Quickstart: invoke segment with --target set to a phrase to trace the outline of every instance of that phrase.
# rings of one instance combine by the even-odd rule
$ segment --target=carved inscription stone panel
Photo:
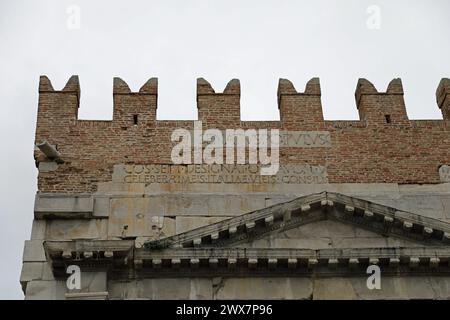
[[[319,184],[328,182],[327,170],[325,166],[315,166],[307,164],[301,165],[280,165],[277,175],[267,176],[260,175],[260,166],[247,164],[243,165],[225,164],[203,165],[205,164],[191,165],[157,164],[139,165],[122,165],[114,165],[113,182],[132,183],[159,184],[188,184],[193,183],[234,184]]]
[[[331,135],[329,131],[295,131],[279,130],[279,147],[300,148],[307,148],[324,147],[328,148],[331,147]],[[251,136],[254,137],[256,136],[249,131],[242,135],[237,134],[237,136],[243,137],[247,137]],[[225,142],[226,130],[221,130]],[[195,131],[191,130],[192,144],[193,142],[194,132]],[[268,134],[269,138],[272,133],[269,129]],[[258,136],[258,129],[253,132]],[[241,131],[244,133],[245,129]]]
[[[331,147],[331,137],[330,132],[326,131],[280,131],[280,147],[296,147],[300,148],[315,147]]]

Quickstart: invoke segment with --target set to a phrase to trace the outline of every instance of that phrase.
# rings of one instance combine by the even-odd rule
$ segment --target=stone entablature
[[[168,297],[156,288],[150,289],[145,279],[159,279],[170,283],[171,279],[207,279],[221,277],[228,279],[244,276],[255,280],[246,280],[249,286],[272,277],[287,277],[292,281],[308,281],[313,274],[322,277],[352,277],[353,281],[365,282],[365,270],[369,264],[377,264],[387,276],[413,277],[423,285],[429,275],[445,278],[449,271],[448,224],[433,217],[440,217],[437,208],[449,202],[449,191],[445,184],[430,186],[364,185],[311,185],[295,186],[279,185],[276,193],[259,192],[242,194],[221,192],[191,193],[181,190],[164,193],[150,185],[146,195],[144,188],[124,183],[112,183],[107,187],[102,185],[102,192],[90,195],[38,194],[31,241],[26,242],[21,282],[28,298],[51,297],[62,299],[86,299],[117,298],[120,280],[124,297],[133,296],[133,285],[144,286],[142,290],[154,290],[154,297]],[[77,263],[88,276],[97,279],[98,285],[75,292],[68,291],[62,284],[67,277],[65,267]],[[297,198],[281,192],[286,186],[300,194],[307,194],[314,190],[340,190],[361,196],[347,196],[333,192],[324,192]],[[428,208],[436,209],[428,217],[381,204],[390,201],[397,206],[413,211],[422,208],[428,216]],[[282,237],[263,246],[259,239],[272,238]],[[330,221],[341,225],[324,225],[318,229],[317,223]],[[343,234],[334,239],[326,238],[337,231]],[[405,294],[422,298],[422,291],[415,295],[409,291]],[[236,204],[232,207],[222,208],[225,203]],[[205,203],[215,204],[206,211]],[[158,206],[163,204],[167,206],[161,212]],[[223,214],[214,218],[214,211]],[[374,198],[375,202],[359,198]],[[241,208],[244,198],[248,204]],[[127,225],[127,232],[123,232],[123,225]],[[331,240],[332,246],[322,242]],[[285,233],[289,233],[288,239],[283,239]],[[173,293],[172,298],[181,296]]]
[[[127,249],[120,240],[103,241],[99,240],[88,242],[79,240],[71,243],[54,241],[49,241],[44,244],[47,253],[50,257],[55,277],[64,279],[66,275],[64,265],[77,264],[89,272],[100,271],[108,271],[113,279],[128,274],[129,279],[145,275],[147,277],[164,277],[168,275],[172,277],[197,276],[211,277],[223,275],[242,275],[244,271],[246,276],[257,275],[275,276],[284,273],[290,276],[301,276],[312,273],[328,275],[337,275],[341,274],[358,275],[365,274],[368,265],[374,264],[383,267],[383,272],[390,274],[401,272],[405,274],[429,274],[438,272],[442,275],[450,275],[450,249],[445,247],[387,248],[339,249],[323,249],[319,250],[303,249],[232,248],[168,249],[153,251],[142,249],[135,249],[131,244]],[[105,256],[110,252],[110,256]]]
[[[450,276],[450,224],[342,194],[325,192],[302,197],[192,230],[140,244],[137,239],[83,240],[43,240],[42,262],[27,262],[24,266],[31,268],[28,272],[37,272],[37,263],[41,263],[41,273],[46,267],[46,281],[38,280],[23,283],[30,297],[40,295],[34,291],[45,285],[56,285],[67,278],[66,268],[69,264],[79,266],[90,285],[85,284],[81,290],[74,291],[58,289],[59,299],[98,299],[117,298],[118,281],[122,281],[122,296],[133,295],[133,285],[147,279],[182,279],[189,278],[193,281],[209,281],[214,278],[225,282],[244,277],[250,286],[262,279],[273,279],[278,284],[280,277],[287,277],[294,282],[341,277],[350,278],[358,287],[358,282],[365,282],[368,266],[377,265],[383,273],[383,279],[399,276],[413,277],[416,284],[420,283],[423,291],[418,293],[409,289],[396,297],[421,297],[428,292],[428,277],[441,277],[445,282]],[[260,237],[271,237],[296,228],[328,220],[366,230],[391,238],[408,239],[401,245],[374,247],[333,248],[326,249],[263,247],[253,246]],[[154,298],[168,298],[155,287],[143,289],[152,291]],[[438,292],[439,297],[448,297],[450,292]],[[27,260],[33,251],[28,249]],[[178,298],[178,294],[173,293],[172,298]],[[265,298],[274,297],[271,292]],[[229,292],[227,298],[240,297],[232,296]],[[138,295],[134,298],[146,298]]]
[[[219,265],[229,269],[238,266],[251,268],[259,266],[270,269],[276,267],[287,268],[314,267],[319,266],[332,268],[338,266],[351,268],[371,264],[384,264],[391,268],[405,265],[409,268],[418,270],[419,265],[428,268],[440,268],[446,272],[450,272],[449,256],[450,224],[354,198],[334,193],[323,193],[303,197],[246,214],[159,240],[153,240],[139,247],[134,240],[98,240],[44,241],[44,249],[56,276],[65,275],[65,267],[69,264],[81,264],[84,270],[93,271],[113,269],[120,273],[120,269],[134,270],[149,267],[155,270],[165,267],[170,268],[184,267],[195,268],[202,266],[210,269],[213,275]],[[382,248],[326,249],[319,250],[305,249],[261,248],[239,248],[237,244],[248,244],[264,236],[318,221],[329,219],[355,225],[388,236],[410,239],[421,244],[421,246],[401,248],[390,247]]]

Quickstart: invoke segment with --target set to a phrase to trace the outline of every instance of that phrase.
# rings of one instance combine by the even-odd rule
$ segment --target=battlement
[[[397,78],[390,82],[385,92],[379,92],[371,82],[365,79],[359,79],[356,86],[355,95],[356,106],[359,112],[360,120],[367,122],[368,126],[385,124],[390,119],[389,123],[407,125],[409,121],[407,115],[403,97],[404,93],[401,79]],[[321,99],[321,90],[319,78],[312,78],[306,85],[303,92],[297,91],[292,82],[286,79],[279,79],[277,94],[281,126],[296,126],[305,128],[318,127],[323,127],[323,115]],[[197,95],[198,119],[208,123],[220,124],[221,121],[227,123],[240,121],[240,83],[238,79],[232,79],[227,85],[223,92],[216,92],[208,81],[200,77],[197,81]],[[133,119],[133,114],[142,115],[145,121],[157,121],[156,116],[158,97],[158,78],[150,78],[137,92],[132,92],[126,82],[117,76],[113,81],[114,110],[113,122],[117,122],[120,126],[126,123],[125,118],[130,123]],[[72,76],[62,90],[55,90],[47,76],[40,76],[39,93],[45,100],[39,110],[44,112],[51,108],[55,109],[55,120],[59,114],[60,121],[77,120],[77,109],[79,108],[81,91],[78,76]],[[443,77],[436,91],[436,101],[442,112],[444,120],[450,120],[450,79]],[[55,102],[59,106],[52,106],[52,100]],[[66,105],[61,109],[61,101]]]
[[[204,78],[198,78],[197,83],[197,96],[198,120],[202,120],[203,128],[232,129],[278,129],[290,140],[281,147],[280,156],[282,164],[295,164],[327,167],[327,182],[361,182],[440,183],[439,166],[450,164],[450,150],[446,147],[450,142],[450,79],[442,79],[436,91],[436,99],[444,120],[409,120],[405,108],[403,87],[400,79],[395,79],[390,82],[385,92],[380,92],[367,79],[359,79],[355,91],[355,98],[360,120],[352,121],[323,120],[320,80],[316,77],[308,81],[303,92],[299,92],[289,80],[280,79],[277,92],[280,121],[240,121],[240,81],[233,78],[222,92],[216,92]],[[35,150],[35,158],[39,169],[39,190],[49,192],[90,192],[96,189],[98,182],[111,180],[114,164],[171,164],[170,155],[173,144],[169,138],[175,128],[193,129],[193,120],[157,120],[156,115],[158,104],[158,80],[152,77],[136,92],[132,92],[126,82],[118,77],[113,80],[113,119],[109,121],[77,119],[81,93],[78,76],[72,76],[62,90],[55,90],[47,76],[41,76],[39,86],[39,101],[35,142],[39,143],[45,140],[57,149],[65,163],[50,166],[51,161],[40,150]],[[315,139],[324,136],[329,137],[324,144],[317,143]]]

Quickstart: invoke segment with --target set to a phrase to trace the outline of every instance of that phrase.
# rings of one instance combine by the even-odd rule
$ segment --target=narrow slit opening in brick
[[[133,124],[136,125],[138,124],[138,115],[133,115]]]
[[[391,123],[391,119],[390,115],[385,115],[386,124],[387,123]]]

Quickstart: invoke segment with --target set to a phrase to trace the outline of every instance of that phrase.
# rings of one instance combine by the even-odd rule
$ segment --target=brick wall
[[[437,103],[443,114],[443,120],[409,120],[406,113],[401,79],[393,79],[385,92],[380,92],[367,80],[359,79],[355,93],[356,103],[360,117],[360,121],[328,121],[323,119],[320,84],[318,78],[308,81],[304,92],[298,92],[288,80],[280,79],[278,90],[280,121],[240,121],[240,87],[238,79],[230,81],[223,93],[217,93],[205,79],[198,79],[197,86],[198,119],[203,121],[203,128],[233,129],[238,128],[276,128],[293,131],[329,131],[331,135],[331,148],[280,148],[280,160],[282,164],[326,165],[329,183],[374,183],[393,182],[401,184],[440,183],[438,171],[439,165],[450,164],[450,79],[442,79],[436,92]],[[171,163],[170,156],[173,144],[170,140],[171,132],[177,128],[193,129],[193,121],[156,120],[157,98],[157,79],[152,78],[137,92],[131,92],[127,84],[119,78],[114,78],[114,108],[112,121],[77,120],[80,91],[78,77],[72,76],[62,91],[54,90],[48,78],[41,75],[39,87],[39,102],[35,143],[45,140],[57,147],[65,162],[54,171],[39,172],[38,183],[39,190],[43,192],[73,193],[92,192],[96,190],[98,182],[111,181],[114,164],[142,164]],[[35,150],[36,163],[49,161],[39,150]]]

